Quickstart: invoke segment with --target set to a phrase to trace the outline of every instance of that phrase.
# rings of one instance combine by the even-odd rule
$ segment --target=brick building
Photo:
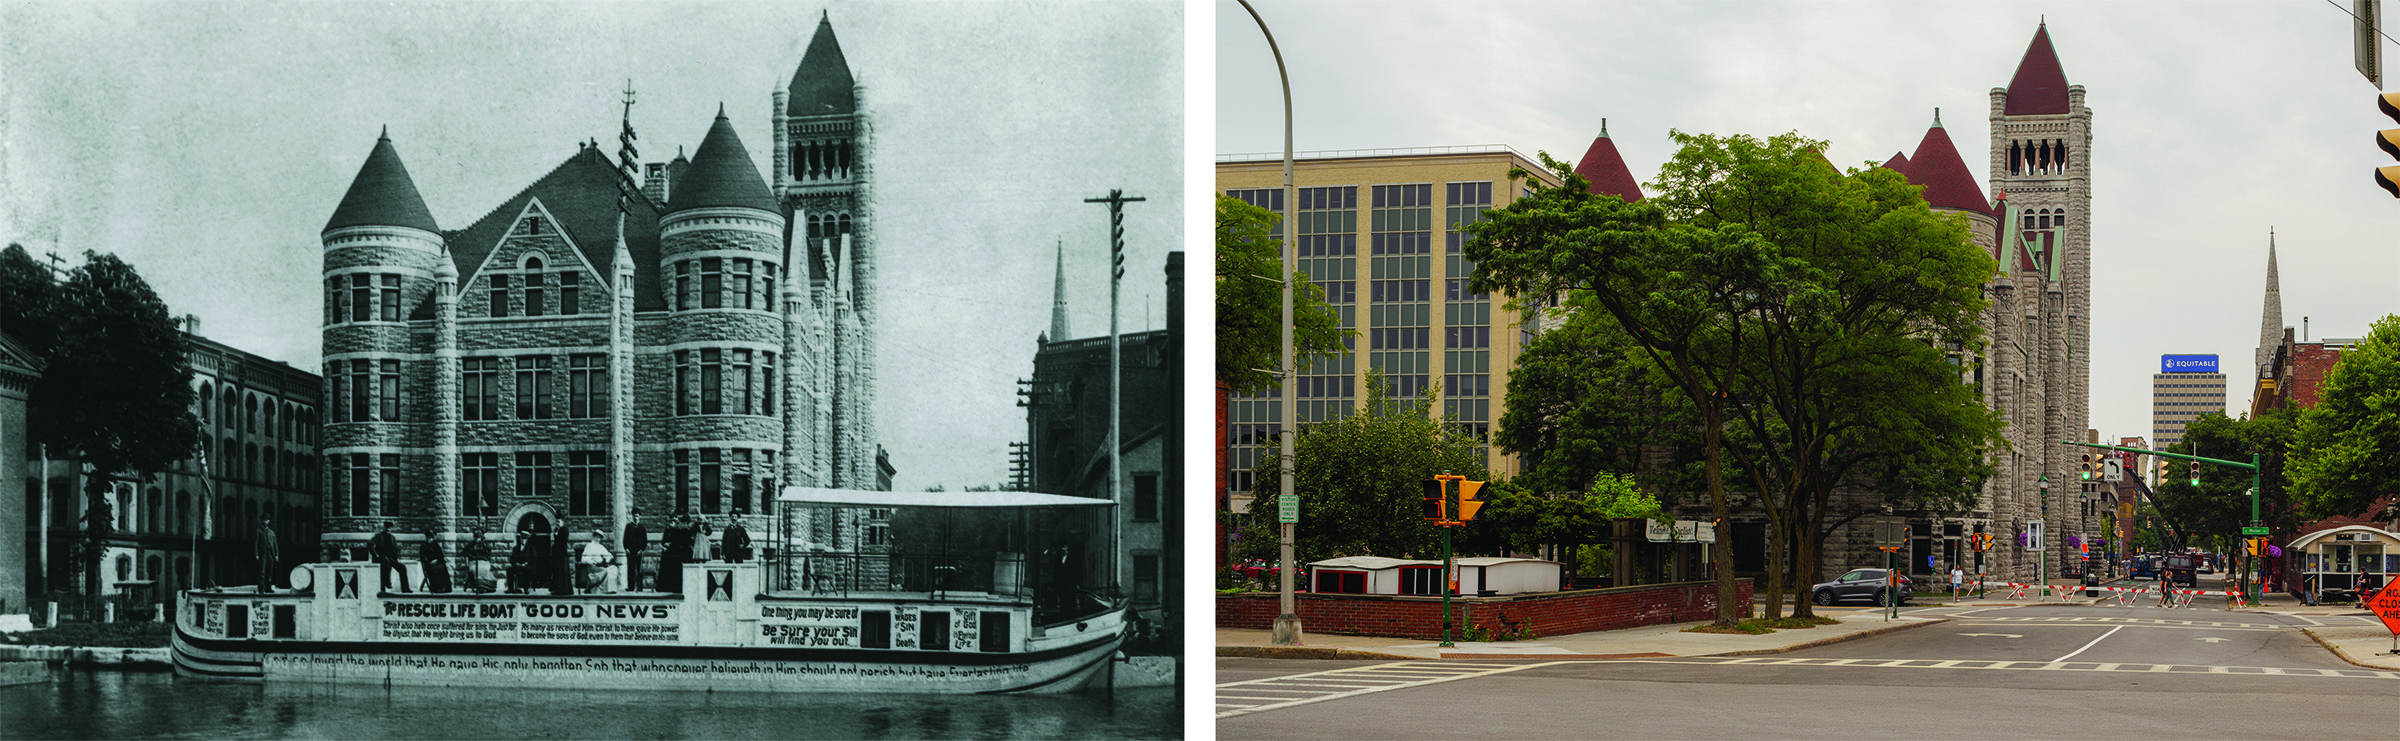
[[[436,224],[388,135],[378,139],[324,229],[324,543],[329,553],[361,545],[381,524],[461,540],[470,529],[619,533],[634,507],[652,519],[683,512],[723,525],[741,513],[753,532],[765,533],[778,486],[888,489],[890,469],[880,456],[874,418],[877,297],[872,118],[827,19],[821,22],[788,85],[773,91],[773,171],[763,178],[721,108],[689,159],[641,163],[629,122],[614,161],[593,142],[479,218],[449,230]]]

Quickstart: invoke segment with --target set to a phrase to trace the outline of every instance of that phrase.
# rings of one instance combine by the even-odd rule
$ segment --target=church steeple
[[[1054,286],[1053,310],[1049,330],[1046,336],[1049,341],[1055,342],[1070,339],[1068,320],[1063,257],[1063,239],[1057,247]]]
[[[2270,370],[2268,366],[2277,348],[2281,345],[2284,326],[2280,297],[2275,238],[2271,227],[2269,250],[2259,343],[2255,351],[2254,366],[2263,379]]]
[[[2004,115],[2063,114],[2071,112],[2069,86],[2044,24],[2039,26],[2008,87]]]

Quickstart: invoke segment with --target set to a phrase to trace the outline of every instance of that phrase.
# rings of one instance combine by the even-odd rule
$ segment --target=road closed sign
[[[2369,607],[2396,636],[2400,636],[2400,584],[2386,584],[2370,602]]]

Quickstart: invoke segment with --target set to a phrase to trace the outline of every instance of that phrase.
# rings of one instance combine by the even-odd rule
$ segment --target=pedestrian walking
[[[370,539],[370,556],[379,566],[379,577],[382,591],[407,593],[407,573],[399,560],[400,554],[396,538],[390,533],[390,526],[388,522],[379,525],[378,533]],[[396,572],[398,580],[392,579]]]
[[[254,554],[259,564],[259,578],[257,590],[261,594],[273,591],[275,580],[274,576],[279,559],[279,543],[270,519],[262,519],[254,545]]]
[[[2160,598],[2160,602],[2159,607],[2172,609],[2172,580],[2167,578],[2162,577],[2158,583],[2158,587]]]
[[[468,563],[468,587],[473,593],[482,594],[491,592],[495,584],[491,561],[492,555],[490,544],[485,538],[485,532],[480,526],[473,530],[470,540],[464,550],[464,557]]]
[[[1954,603],[1958,600],[1964,588],[1964,571],[1955,563],[1949,574],[1950,586]]]
[[[451,577],[446,561],[446,553],[433,533],[429,529],[425,534],[425,539],[420,547],[420,565],[424,574],[423,578],[425,590],[430,593],[442,594],[451,592]]]
[[[646,528],[638,521],[641,513],[640,508],[634,508],[624,531],[623,545],[626,553],[625,571],[626,575],[625,587],[626,591],[642,591],[642,553],[649,545],[649,538]]]

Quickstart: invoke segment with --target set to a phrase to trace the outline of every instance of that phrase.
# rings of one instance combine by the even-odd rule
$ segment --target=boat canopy
[[[856,507],[888,508],[911,507],[956,508],[1052,508],[1113,506],[1113,502],[1106,499],[1017,491],[899,492],[820,488],[789,486],[783,488],[777,501],[790,506]]]

